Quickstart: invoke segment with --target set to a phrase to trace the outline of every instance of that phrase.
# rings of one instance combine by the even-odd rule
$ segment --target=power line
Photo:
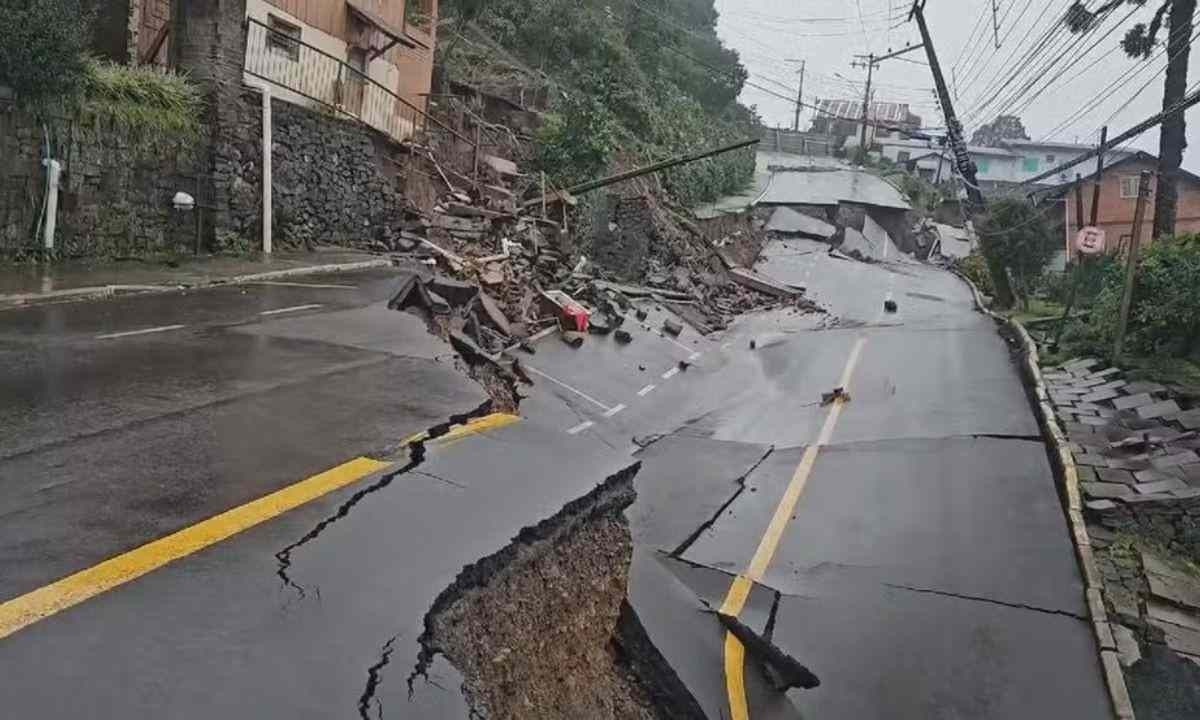
[[[1008,28],[998,47],[993,45],[990,50],[986,50],[986,44],[972,61],[962,68],[963,83],[969,86],[999,53],[1000,48],[1006,43],[1019,26],[1031,6],[1032,0],[1027,0],[1018,16]],[[1048,1],[1043,7],[1043,11],[1033,23],[1035,27],[1051,6]],[[1008,18],[1012,11],[1013,5],[1011,5],[1001,21],[1002,24],[1007,23]]]
[[[1136,137],[1152,127],[1161,124],[1165,118],[1177,112],[1184,112],[1190,107],[1200,102],[1200,93],[1196,92],[1200,85],[1200,81],[1188,89],[1187,95],[1171,107],[1146,119],[1112,139],[1109,144],[1116,145],[1123,143]],[[1091,150],[1066,163],[1019,183],[1020,187],[1029,185],[1056,174],[1095,157],[1099,154],[1100,150]]]
[[[1102,42],[1123,26],[1128,19],[1141,8],[1135,5],[1129,13],[1103,35],[1097,39],[1083,52],[1077,55],[1061,72],[1065,73],[1077,64]],[[1048,89],[1059,81],[1059,77],[1051,77],[1039,90],[1025,100],[1014,113],[1018,114],[1026,109]]]
[[[969,56],[968,51],[975,47],[974,43],[974,39],[986,16],[987,11],[986,0],[985,1],[985,6],[976,21],[976,22],[951,66],[955,71],[961,67],[960,63]]]
[[[990,97],[994,97],[1016,81],[1024,68],[1034,61],[1036,57],[1045,52],[1049,45],[1064,26],[1064,15],[1039,35],[1024,49],[1019,45],[1009,54],[1008,59],[1002,62],[1000,69],[991,80],[985,83],[979,83],[975,80],[966,81],[971,85],[979,84],[980,88],[976,96],[979,100],[965,112],[963,116],[974,116],[980,114],[979,105]],[[1042,13],[1034,22],[1034,27],[1040,22],[1051,6],[1047,3]],[[1004,69],[1011,64],[1012,68],[1011,72]]]
[[[1077,44],[1081,42],[1081,38],[1062,34],[1066,24],[1060,19],[1050,30],[1038,44],[1031,48],[1002,83],[993,90],[985,92],[980,101],[975,104],[968,113],[977,119],[986,114],[990,115],[1001,114],[995,111],[988,112],[989,108],[1003,107],[1022,97],[1044,74],[1058,59],[1064,57]]]
[[[1144,72],[1154,66],[1154,61],[1162,58],[1169,51],[1165,45],[1163,50],[1152,59],[1135,63],[1114,80],[1098,92],[1093,99],[1051,130],[1043,139],[1047,139],[1054,136],[1111,97],[1114,92],[1126,86]],[[1165,72],[1171,59],[1177,56],[1178,52],[1169,59],[1168,63],[1156,72],[1131,96],[1100,125],[1106,125],[1130,104],[1160,75]],[[1191,35],[1188,43],[1189,47],[1200,35],[1200,29]],[[1178,28],[1171,36],[1172,40],[1182,35],[1184,28]]]

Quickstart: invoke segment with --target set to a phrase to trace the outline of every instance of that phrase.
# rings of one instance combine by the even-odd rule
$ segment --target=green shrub
[[[1143,250],[1140,256],[1124,348],[1131,353],[1181,357],[1200,349],[1200,276],[1200,236],[1192,235],[1176,238],[1162,238]],[[1113,262],[1106,268],[1103,287],[1095,303],[1087,336],[1107,346],[1115,339],[1125,279],[1124,268]]]
[[[992,284],[986,261],[980,253],[974,251],[966,257],[956,260],[954,264],[957,270],[971,280],[982,294],[990,296],[994,295],[994,288]]]
[[[161,141],[181,142],[197,139],[202,131],[202,101],[199,89],[182,75],[162,71],[150,66],[133,67],[107,62],[88,60],[85,66],[84,78],[76,102],[77,117],[88,125],[115,125],[131,133],[146,145]]]
[[[995,297],[1000,308],[1011,307],[1014,296],[1019,298],[1026,309],[1032,289],[1048,262],[1059,246],[1059,242],[1044,212],[1020,200],[1012,199],[993,203],[979,226],[980,246],[987,263],[996,292]],[[1008,272],[1011,272],[1013,283],[1009,281]]]
[[[85,79],[85,53],[89,44],[92,13],[91,4],[82,0],[0,0],[0,84],[11,88],[21,106],[31,108],[46,102],[55,102],[64,97],[73,95]]]

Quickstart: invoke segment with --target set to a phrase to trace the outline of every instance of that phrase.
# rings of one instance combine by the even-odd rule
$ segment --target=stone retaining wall
[[[44,129],[49,131],[52,155],[62,164],[55,250],[64,257],[109,257],[138,256],[192,248],[196,239],[196,214],[173,211],[171,201],[177,190],[197,194],[197,164],[200,156],[193,148],[168,144],[147,149],[127,133],[115,128],[83,129],[66,120],[51,120],[44,125],[29,114],[0,107],[0,228],[0,258],[17,258],[34,254],[41,246],[41,238],[35,236],[46,192],[46,172],[42,164],[45,140]]]
[[[398,236],[406,205],[393,176],[385,171],[389,149],[367,127],[276,99],[272,101],[273,149],[273,229],[277,245],[329,244],[367,246],[387,249]],[[261,95],[255,91],[241,92],[215,153],[215,179],[228,189],[228,215],[223,230],[245,238],[259,238],[261,233],[261,196],[262,134]]]

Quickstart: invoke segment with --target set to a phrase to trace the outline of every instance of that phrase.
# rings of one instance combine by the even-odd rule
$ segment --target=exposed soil
[[[475,716],[498,720],[515,718],[628,718],[651,720],[660,717],[645,686],[634,674],[613,639],[625,599],[632,543],[623,511],[633,500],[632,481],[635,465],[547,521],[525,531],[508,548],[465,569],[455,584],[441,594],[426,620],[422,664],[439,651],[465,676],[463,691]]]

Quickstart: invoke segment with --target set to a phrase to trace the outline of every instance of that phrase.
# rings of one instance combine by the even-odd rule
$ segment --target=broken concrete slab
[[[781,650],[766,638],[753,631],[734,616],[718,612],[718,617],[724,627],[743,644],[748,654],[763,664],[776,690],[783,691],[792,688],[811,689],[820,686],[820,680],[810,670],[797,660]]]
[[[772,278],[755,271],[736,267],[728,270],[730,278],[739,284],[776,297],[785,298],[792,298],[800,296],[803,292]]]
[[[1181,569],[1174,566],[1152,552],[1141,550],[1141,557],[1146,579],[1152,596],[1167,603],[1194,611],[1200,611],[1200,579]]]
[[[1151,600],[1147,602],[1147,615],[1151,618],[1195,631],[1200,631],[1200,615],[1169,605]]]
[[[1119,410],[1135,409],[1139,407],[1153,404],[1156,400],[1148,393],[1138,393],[1140,394],[1131,395],[1115,399],[1113,402],[1114,407]]]
[[[1136,490],[1142,494],[1151,494],[1171,492],[1177,490],[1181,490],[1188,487],[1184,481],[1178,478],[1169,478],[1163,480],[1147,483],[1140,483],[1136,485]]]
[[[1176,652],[1194,656],[1200,655],[1200,631],[1195,630],[1165,622],[1151,617],[1148,622],[1163,632],[1165,641],[1168,647]]]
[[[1145,470],[1135,471],[1134,476],[1138,483],[1152,483],[1172,479],[1176,479],[1176,476],[1167,473],[1162,470],[1152,468]]]
[[[870,241],[859,231],[848,226],[844,231],[843,241],[837,249],[848,256],[856,256],[862,259],[875,259],[881,254],[880,250],[872,245]]]
[[[479,294],[480,305],[487,320],[498,330],[506,336],[512,336],[512,331],[511,326],[508,320],[494,299],[486,293],[481,291]]]
[[[1132,497],[1135,494],[1131,487],[1122,484],[1097,482],[1098,483],[1081,483],[1081,487],[1085,494],[1091,498],[1104,499],[1124,499]]]
[[[1165,469],[1195,463],[1200,459],[1194,451],[1188,450],[1175,453],[1170,455],[1151,458],[1151,464],[1158,469]]]
[[[1156,394],[1166,392],[1166,388],[1159,383],[1146,381],[1136,381],[1128,384],[1125,388],[1126,392],[1130,394],[1138,394],[1143,393]]]
[[[1181,413],[1174,418],[1177,421],[1187,430],[1193,430],[1200,429],[1200,409],[1191,410]]]
[[[1097,474],[1101,482],[1108,483],[1129,485],[1133,485],[1137,482],[1132,472],[1122,469],[1105,467],[1096,469]]]
[[[769,232],[806,237],[824,241],[828,241],[838,231],[835,226],[786,207],[780,207],[775,210],[767,224],[765,229]]]
[[[1153,419],[1177,413],[1181,410],[1178,405],[1173,399],[1139,407],[1137,409],[1139,416],[1145,419]]]
[[[1108,459],[1105,456],[1093,453],[1075,453],[1074,460],[1077,465],[1087,466],[1099,468],[1107,468]],[[1092,432],[1092,428],[1088,426],[1080,426],[1084,432]],[[1075,432],[1073,428],[1068,428],[1068,432]]]
[[[1123,667],[1129,667],[1141,659],[1140,647],[1132,630],[1122,624],[1112,624],[1111,628],[1120,662]]]
[[[1102,389],[1082,396],[1082,401],[1087,402],[1096,403],[1112,399],[1118,397],[1119,393],[1114,389]]]

